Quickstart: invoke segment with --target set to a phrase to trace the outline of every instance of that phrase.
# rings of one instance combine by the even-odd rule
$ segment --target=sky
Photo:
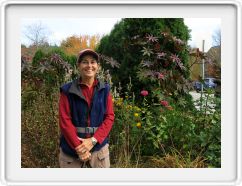
[[[44,32],[48,35],[48,40],[51,45],[60,45],[61,41],[72,35],[93,35],[98,34],[101,36],[107,34],[109,34],[113,27],[121,19],[119,18],[84,18],[80,19],[23,19],[21,27],[21,43],[27,45],[29,44],[29,40],[26,36],[27,31],[27,27],[33,24],[40,23],[45,28]],[[215,31],[221,28],[221,20],[218,18],[184,18],[185,23],[191,31],[191,38],[188,43],[192,47],[199,48],[202,52],[202,43],[204,39],[205,41],[204,51],[207,52],[212,46],[212,36]]]
[[[203,40],[205,41],[204,44],[204,51],[207,52],[212,46],[213,42],[213,35],[215,31],[221,30],[221,19],[217,18],[186,18],[185,17],[184,22],[188,27],[190,30],[191,28],[191,39],[189,40],[189,44],[191,47],[195,47],[200,49],[202,52],[202,46]]]

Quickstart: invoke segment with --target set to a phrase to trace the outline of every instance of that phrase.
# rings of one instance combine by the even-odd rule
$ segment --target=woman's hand
[[[77,138],[82,142],[76,149],[77,153],[79,154],[79,153],[81,154],[87,151],[90,151],[93,147],[92,141],[91,138],[87,138],[85,139],[81,138]]]
[[[93,147],[92,141],[91,138],[84,139],[82,138],[77,138],[82,142],[79,146],[78,145],[75,149],[79,157],[82,161],[88,161],[90,159],[91,155],[90,151]]]
[[[92,141],[90,140],[91,141],[91,145],[86,145],[89,144],[89,140],[84,139],[80,138],[78,138],[81,142],[82,140],[82,144],[81,144],[75,148],[76,151],[81,161],[85,161],[83,162],[90,160],[91,156],[90,150],[91,150]]]
[[[86,151],[86,152],[82,154],[78,154],[80,160],[85,162],[91,159],[91,153],[88,151]]]

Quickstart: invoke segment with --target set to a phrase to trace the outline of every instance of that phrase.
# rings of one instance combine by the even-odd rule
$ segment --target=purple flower
[[[171,54],[171,56],[170,57],[173,62],[180,63],[181,62],[180,58],[176,55],[175,54]]]
[[[160,59],[161,59],[161,58],[166,56],[166,53],[164,52],[160,52],[158,53],[157,54],[157,58]]]
[[[147,38],[145,39],[148,39],[148,41],[155,42],[159,41],[158,40],[158,37],[154,37],[153,35],[149,35],[145,37]]]

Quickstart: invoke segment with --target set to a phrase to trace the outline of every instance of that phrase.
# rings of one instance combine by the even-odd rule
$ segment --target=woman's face
[[[79,70],[82,78],[94,78],[98,70],[99,66],[99,65],[96,60],[92,55],[85,55],[82,59],[82,60],[79,64]]]

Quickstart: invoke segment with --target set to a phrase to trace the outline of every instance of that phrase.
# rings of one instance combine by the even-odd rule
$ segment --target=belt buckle
[[[85,129],[85,133],[90,133],[89,127],[86,127]]]
[[[94,130],[90,127],[86,127],[86,131],[85,132],[90,134],[94,132],[91,132]]]

